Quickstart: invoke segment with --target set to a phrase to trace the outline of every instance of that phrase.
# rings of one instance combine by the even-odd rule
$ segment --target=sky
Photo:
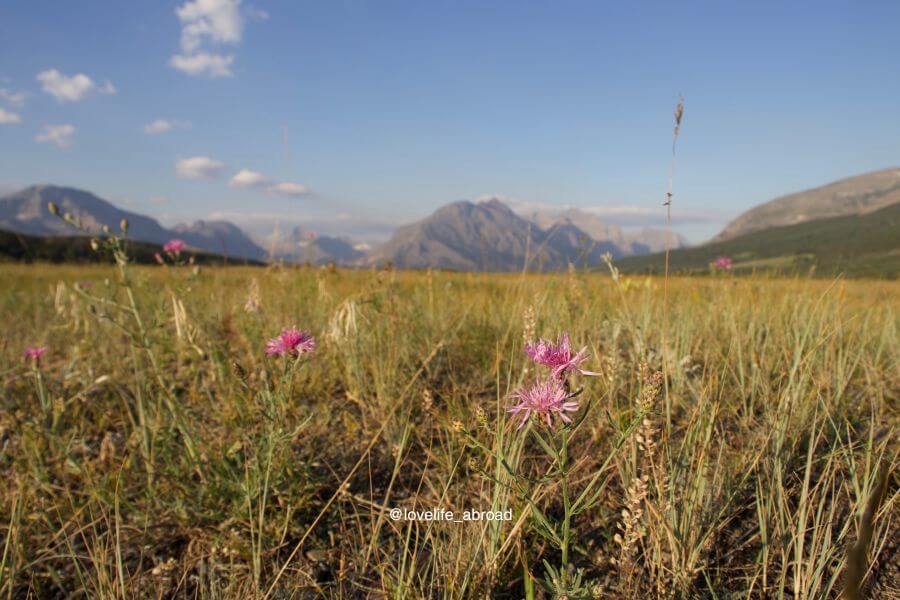
[[[394,227],[423,217],[450,201],[498,196],[518,207],[565,206],[588,208],[613,223],[629,227],[662,225],[672,149],[673,110],[681,94],[685,107],[674,176],[674,228],[697,243],[713,235],[732,217],[771,198],[856,174],[900,164],[900,2],[669,2],[394,0],[302,2],[290,0],[27,1],[0,4],[0,192],[38,183],[83,187],[127,209],[152,215],[167,225],[202,218],[226,218],[256,234],[295,224],[365,240],[383,239]]]

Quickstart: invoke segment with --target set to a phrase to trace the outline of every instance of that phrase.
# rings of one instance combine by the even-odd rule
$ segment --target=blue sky
[[[685,97],[685,117],[678,152],[674,211],[677,229],[697,242],[715,233],[729,218],[772,197],[871,170],[900,165],[900,35],[900,2],[716,2],[332,1],[320,2],[225,0],[4,2],[0,16],[0,186],[6,190],[38,182],[77,186],[166,223],[221,215],[257,233],[271,228],[273,220],[366,238],[383,237],[392,226],[424,216],[450,201],[498,195],[520,206],[561,205],[591,207],[611,221],[630,226],[659,224],[669,165],[673,110],[679,93]]]

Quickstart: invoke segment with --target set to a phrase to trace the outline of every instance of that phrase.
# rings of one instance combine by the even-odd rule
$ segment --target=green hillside
[[[824,219],[794,225],[765,229],[724,241],[711,243],[696,247],[675,250],[670,253],[670,271],[677,273],[709,272],[711,263],[718,257],[727,256],[734,261],[733,271],[769,270],[790,273],[814,271],[817,275],[830,276],[841,274],[856,277],[882,277],[895,278],[900,276],[900,202],[870,213]],[[664,266],[664,253],[626,258],[616,263],[621,271],[627,273],[661,273]]]
[[[69,236],[39,237],[0,230],[0,261],[43,262],[52,262],[56,263],[69,262],[77,263],[106,262],[111,259],[107,254],[95,252],[90,248],[90,238],[82,236]],[[160,245],[145,242],[127,241],[127,251],[133,262],[144,264],[156,264],[154,254],[163,250]],[[222,264],[226,262],[221,256],[208,253],[190,251],[185,254],[192,256],[197,264]],[[227,259],[228,264],[263,264],[258,261]]]

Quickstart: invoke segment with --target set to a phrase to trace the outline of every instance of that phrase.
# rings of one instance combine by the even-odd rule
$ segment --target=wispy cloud
[[[149,135],[154,135],[164,133],[176,128],[181,129],[186,129],[191,127],[191,123],[189,122],[176,119],[168,119],[160,118],[144,125],[144,132]]]
[[[35,136],[35,140],[40,143],[51,143],[62,149],[69,147],[73,144],[73,138],[75,131],[75,126],[68,124],[62,124],[58,125],[45,125],[40,133]]]
[[[25,103],[26,93],[22,91],[14,92],[5,88],[0,88],[0,100],[1,100],[14,107],[19,108],[23,107]]]
[[[288,197],[299,197],[309,195],[311,192],[307,187],[301,184],[289,182],[283,182],[271,186],[267,188],[267,191],[272,194]]]
[[[63,74],[56,69],[49,69],[39,73],[36,78],[42,85],[42,90],[60,102],[74,102],[82,100],[92,94],[115,94],[116,90],[112,83],[108,81],[101,85],[97,85],[90,77],[82,73],[69,76]]]
[[[310,195],[312,191],[306,186],[298,183],[290,182],[276,182],[275,179],[258,171],[244,168],[237,172],[229,181],[229,187],[236,188],[264,190],[267,194],[286,197],[300,197]]]
[[[232,75],[231,66],[234,60],[234,55],[227,56],[204,52],[199,52],[187,55],[175,55],[171,57],[169,64],[174,68],[192,76],[205,76],[210,78],[225,77],[229,77]]]
[[[264,188],[272,183],[272,179],[264,174],[250,169],[242,169],[232,177],[229,182],[229,186],[235,188]]]
[[[224,171],[225,167],[225,163],[205,156],[198,156],[180,159],[176,163],[176,172],[179,177],[190,179],[214,179],[220,176]]]
[[[0,107],[0,124],[17,124],[21,122],[21,117],[17,114]]]
[[[172,56],[169,61],[170,66],[191,76],[203,76],[211,78],[232,76],[231,67],[234,61],[234,55],[222,53],[214,49],[224,46],[235,46],[241,42],[245,25],[247,19],[259,21],[269,18],[265,11],[252,7],[241,8],[241,0],[191,0],[176,8],[176,14],[181,24],[180,53]]]

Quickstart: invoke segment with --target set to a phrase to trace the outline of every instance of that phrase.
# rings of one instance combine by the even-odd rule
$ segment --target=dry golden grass
[[[545,562],[562,565],[538,515],[557,528],[564,516],[559,481],[544,479],[549,463],[532,437],[517,430],[506,414],[509,392],[536,375],[523,352],[523,331],[550,338],[564,330],[593,354],[586,367],[604,376],[581,379],[586,420],[568,447],[568,486],[572,498],[596,481],[596,498],[572,518],[568,561],[597,598],[827,598],[839,596],[848,553],[875,490],[887,489],[873,516],[864,561],[863,593],[886,599],[898,593],[898,323],[898,282],[714,277],[669,281],[668,332],[663,333],[662,280],[580,274],[506,275],[232,268],[126,268],[83,267],[2,265],[0,403],[0,596],[45,598],[540,597]],[[393,521],[386,511],[392,508],[512,510],[512,521],[449,523]],[[297,364],[263,355],[265,341],[290,324],[313,331],[320,348]],[[26,345],[48,346],[38,371],[21,357]],[[639,366],[666,374],[658,395]],[[509,470],[533,479],[524,499]]]

